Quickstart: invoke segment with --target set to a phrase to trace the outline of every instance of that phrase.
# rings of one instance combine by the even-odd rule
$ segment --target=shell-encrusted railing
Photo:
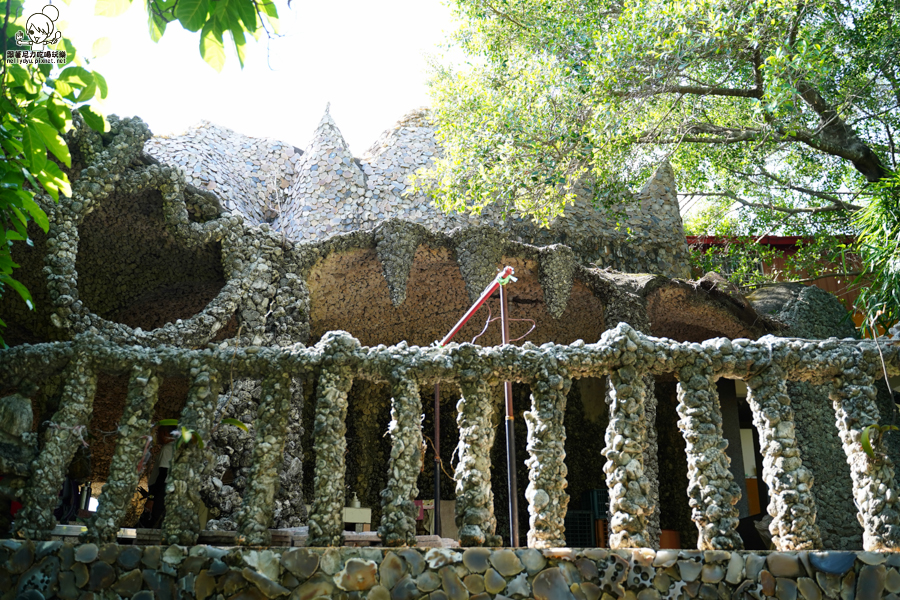
[[[29,390],[61,372],[65,381],[57,411],[52,414],[36,461],[20,495],[25,505],[16,518],[16,534],[29,539],[48,539],[55,523],[51,508],[90,416],[99,373],[131,376],[117,446],[96,516],[88,522],[86,540],[110,541],[126,512],[126,494],[136,486],[135,469],[161,379],[187,376],[191,383],[180,423],[206,438],[211,430],[222,376],[263,381],[263,391],[253,428],[256,446],[248,495],[238,520],[240,543],[263,544],[272,520],[273,493],[286,432],[282,419],[292,379],[316,379],[314,438],[315,474],[308,545],[333,546],[342,544],[348,393],[355,380],[389,384],[392,395],[390,433],[392,444],[379,533],[386,546],[415,543],[414,501],[423,448],[420,391],[438,382],[449,382],[461,389],[459,462],[456,470],[457,520],[463,545],[498,545],[490,476],[492,387],[509,380],[532,386],[531,410],[526,413],[529,479],[526,494],[530,516],[529,546],[543,548],[565,545],[563,522],[567,507],[564,420],[566,397],[574,379],[609,376],[610,419],[607,427],[604,469],[610,493],[610,546],[617,548],[652,545],[648,526],[655,507],[643,456],[649,440],[644,407],[652,377],[673,373],[678,380],[678,423],[685,439],[689,481],[687,492],[701,550],[740,550],[736,507],[741,494],[729,471],[716,380],[723,377],[745,381],[764,456],[762,475],[770,490],[771,534],[778,550],[820,549],[811,471],[803,466],[786,381],[803,381],[830,386],[836,424],[850,467],[867,550],[900,549],[900,516],[893,463],[882,449],[880,436],[870,429],[872,449],[862,449],[862,436],[869,425],[889,423],[892,417],[879,414],[874,398],[876,377],[900,374],[900,348],[896,343],[832,339],[812,341],[768,336],[756,341],[717,339],[698,344],[651,338],[622,323],[591,344],[483,347],[467,344],[442,347],[364,347],[346,332],[328,332],[316,346],[185,349],[117,345],[86,333],[70,341],[0,350],[0,380],[6,388]],[[169,481],[163,535],[167,543],[194,544],[200,531],[195,507],[208,449],[189,443],[177,452]]]

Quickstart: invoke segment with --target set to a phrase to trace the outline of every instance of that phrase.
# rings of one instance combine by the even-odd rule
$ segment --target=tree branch
[[[800,186],[796,186],[789,183],[785,180],[770,173],[765,169],[760,167],[760,174],[783,186],[788,189],[796,191],[830,202],[841,209],[852,211],[860,210],[862,207],[843,202],[838,196]]]
[[[634,91],[621,91],[613,92],[613,96],[629,98],[638,98],[673,93],[689,95],[735,97],[758,98],[762,97],[762,89],[733,88],[721,87],[699,86],[667,85],[654,88],[646,88]]]
[[[496,9],[491,3],[492,2],[485,1],[485,5],[489,8],[493,14],[501,19],[508,21],[521,29],[528,32],[530,28],[507,14]]]
[[[693,123],[664,133],[663,135],[674,136],[665,138],[661,137],[656,138],[653,132],[645,132],[638,136],[636,142],[641,144],[652,143],[666,144],[687,142],[696,143],[725,144],[746,142],[758,139],[764,132],[756,129],[723,127],[709,123]],[[708,134],[715,137],[701,137],[688,134]]]
[[[817,89],[803,79],[797,82],[797,89],[802,99],[820,116],[822,136],[810,135],[802,131],[796,132],[793,137],[819,150],[851,161],[856,169],[870,182],[876,182],[889,176],[890,172],[868,145],[857,136],[854,130],[843,121],[832,106],[824,99]]]
[[[798,32],[800,23],[802,21],[802,17],[806,9],[806,3],[801,1],[802,2],[798,2],[796,14],[791,26],[788,38],[788,47],[792,48],[796,42]]]
[[[819,214],[823,213],[845,211],[852,212],[861,208],[857,206],[848,204],[838,200],[839,202],[828,206],[807,208],[797,208],[777,206],[771,203],[766,204],[753,202],[744,199],[738,196],[734,192],[728,191],[723,192],[699,192],[679,194],[687,196],[707,196],[726,197],[749,208],[768,210],[794,215],[801,214]]]

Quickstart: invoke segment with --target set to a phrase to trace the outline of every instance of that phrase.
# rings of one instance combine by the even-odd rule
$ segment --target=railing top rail
[[[135,364],[151,367],[162,375],[185,375],[201,364],[239,378],[259,378],[278,369],[300,376],[314,373],[333,360],[351,364],[357,378],[386,383],[399,377],[399,369],[423,383],[482,378],[494,384],[506,380],[526,382],[563,375],[572,378],[605,375],[614,370],[628,368],[651,375],[674,373],[701,360],[718,376],[745,380],[773,365],[779,365],[787,379],[822,382],[856,367],[878,378],[884,371],[891,375],[900,374],[900,344],[889,340],[808,340],[767,336],[757,340],[716,338],[701,343],[683,342],[644,335],[622,322],[616,328],[606,331],[597,343],[579,341],[566,345],[555,344],[485,347],[469,344],[423,347],[405,345],[365,347],[344,331],[329,332],[314,347],[211,347],[204,349],[188,349],[165,346],[153,348],[119,345],[95,335],[83,334],[68,342],[52,342],[0,350],[0,383],[15,386],[26,380],[34,382],[61,370],[74,356],[89,353],[100,370],[115,374],[127,374]]]

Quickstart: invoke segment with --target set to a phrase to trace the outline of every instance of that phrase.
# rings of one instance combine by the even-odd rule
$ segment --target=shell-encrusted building
[[[892,444],[868,459],[857,443],[867,421],[892,411],[891,397],[876,393],[875,349],[855,340],[797,343],[789,335],[852,338],[835,300],[810,288],[783,288],[747,300],[714,276],[691,282],[673,172],[666,162],[613,216],[579,199],[546,229],[491,208],[477,216],[441,213],[427,197],[411,192],[409,176],[441,154],[426,111],[411,112],[355,158],[327,111],[307,147],[251,138],[205,122],[180,136],[154,137],[140,119],[111,119],[111,131],[101,135],[79,124],[69,137],[73,197],[43,203],[51,222],[49,234],[33,231],[34,247],[18,244],[12,252],[37,307],[31,312],[7,293],[0,300],[10,350],[0,351],[0,409],[32,414],[31,426],[8,427],[0,441],[1,495],[22,497],[25,506],[15,521],[16,534],[41,540],[53,527],[53,496],[76,453],[91,455],[90,479],[103,489],[86,537],[107,542],[125,522],[151,426],[159,419],[178,418],[207,442],[186,446],[173,467],[172,503],[161,535],[170,543],[196,542],[200,503],[209,510],[209,529],[237,530],[246,544],[264,542],[267,529],[309,525],[310,540],[326,546],[341,542],[340,512],[354,493],[373,513],[373,526],[390,546],[414,541],[413,500],[428,498],[436,464],[448,471],[441,496],[456,501],[456,523],[448,524],[466,546],[508,541],[501,381],[513,380],[521,528],[534,548],[565,544],[563,519],[590,490],[609,489],[610,547],[658,546],[661,529],[680,533],[682,547],[739,548],[738,521],[752,514],[750,497],[769,507],[773,543],[781,549],[896,547],[900,517],[890,493],[878,504],[854,496],[854,489],[893,489]],[[515,268],[516,281],[507,285],[513,338],[535,325],[526,341],[502,347],[496,324],[473,344],[489,316],[483,308],[447,348],[434,347],[506,264]],[[434,410],[429,407],[436,383],[441,383],[441,453],[433,456]],[[218,425],[229,416],[245,422],[250,431]],[[888,349],[887,370],[898,371],[896,351]],[[486,305],[497,317],[500,303],[493,297]]]

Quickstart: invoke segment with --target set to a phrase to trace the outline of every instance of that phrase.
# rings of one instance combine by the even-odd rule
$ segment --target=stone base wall
[[[252,600],[287,598],[294,600],[322,598],[389,600],[479,600],[529,597],[538,600],[658,600],[662,598],[739,599],[820,600],[824,598],[865,600],[896,599],[900,586],[900,553],[836,552],[759,553],[715,551],[568,549],[432,549],[336,548],[222,548],[207,546],[141,546],[18,542],[7,540],[0,542],[0,600],[127,598],[142,600],[182,598]]]

